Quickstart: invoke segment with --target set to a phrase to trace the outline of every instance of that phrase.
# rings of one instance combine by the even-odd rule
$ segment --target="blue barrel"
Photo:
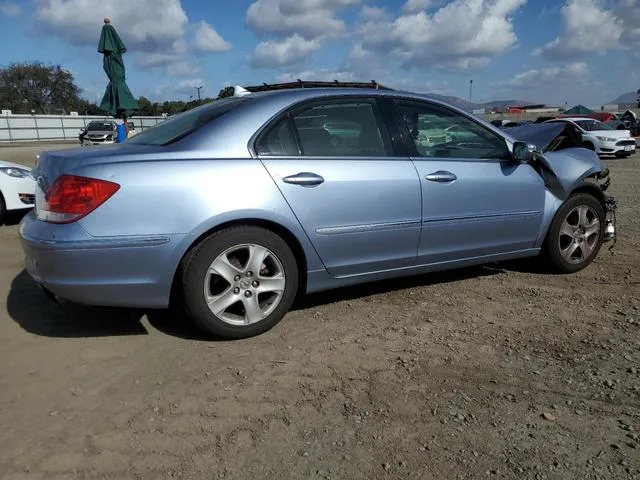
[[[121,143],[125,142],[126,138],[126,131],[125,126],[122,122],[117,125],[116,138],[116,143]]]

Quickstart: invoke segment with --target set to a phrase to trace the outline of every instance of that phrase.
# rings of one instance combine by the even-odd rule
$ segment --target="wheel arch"
[[[298,296],[306,291],[307,283],[307,276],[309,261],[302,243],[299,238],[295,235],[291,229],[274,220],[257,217],[245,217],[227,220],[209,228],[195,237],[184,251],[181,256],[174,271],[171,285],[170,302],[172,305],[180,293],[182,267],[184,258],[200,243],[206,238],[216,232],[235,226],[254,226],[263,228],[272,232],[284,239],[291,249],[298,266]]]
[[[567,197],[567,199],[575,195],[582,193],[590,194],[596,198],[602,203],[603,207],[605,206],[605,197],[604,193],[600,187],[596,184],[588,181],[584,181],[573,188]]]
[[[585,193],[590,195],[597,199],[606,211],[605,195],[603,191],[595,181],[590,181],[591,177],[587,177],[574,185],[564,199],[560,200],[558,197],[549,195],[549,199],[553,199],[553,205],[549,205],[550,209],[550,214],[544,222],[543,227],[535,243],[536,246],[543,247],[547,239],[551,226],[561,207],[572,197],[578,194]]]

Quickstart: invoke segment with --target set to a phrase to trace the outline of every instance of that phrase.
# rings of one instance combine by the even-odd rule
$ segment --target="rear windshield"
[[[247,99],[241,98],[225,98],[187,111],[176,115],[168,119],[149,129],[147,129],[133,137],[127,140],[127,143],[150,145],[167,145],[182,139],[198,130],[207,124],[244,103],[246,103]]]

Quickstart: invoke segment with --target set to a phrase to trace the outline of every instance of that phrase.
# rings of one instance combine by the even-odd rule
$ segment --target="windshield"
[[[113,129],[112,124],[109,122],[93,122],[87,125],[87,131],[109,131]]]
[[[246,98],[232,97],[214,101],[210,103],[187,111],[174,116],[149,129],[147,129],[128,140],[127,143],[151,145],[167,145],[186,137],[216,119],[247,101]]]
[[[599,121],[595,120],[581,120],[574,122],[584,130],[588,131],[612,130],[611,127]]]

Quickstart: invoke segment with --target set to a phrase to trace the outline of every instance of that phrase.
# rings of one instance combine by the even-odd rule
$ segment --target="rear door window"
[[[285,116],[278,121],[265,132],[258,140],[256,144],[256,153],[261,156],[296,156],[299,154],[298,149],[288,116]]]
[[[356,99],[348,98],[322,101],[300,107],[294,110],[292,116],[299,140],[303,155],[308,156],[337,157],[351,156],[360,157],[383,157],[392,155],[392,148],[389,134],[375,100],[371,99]]]

